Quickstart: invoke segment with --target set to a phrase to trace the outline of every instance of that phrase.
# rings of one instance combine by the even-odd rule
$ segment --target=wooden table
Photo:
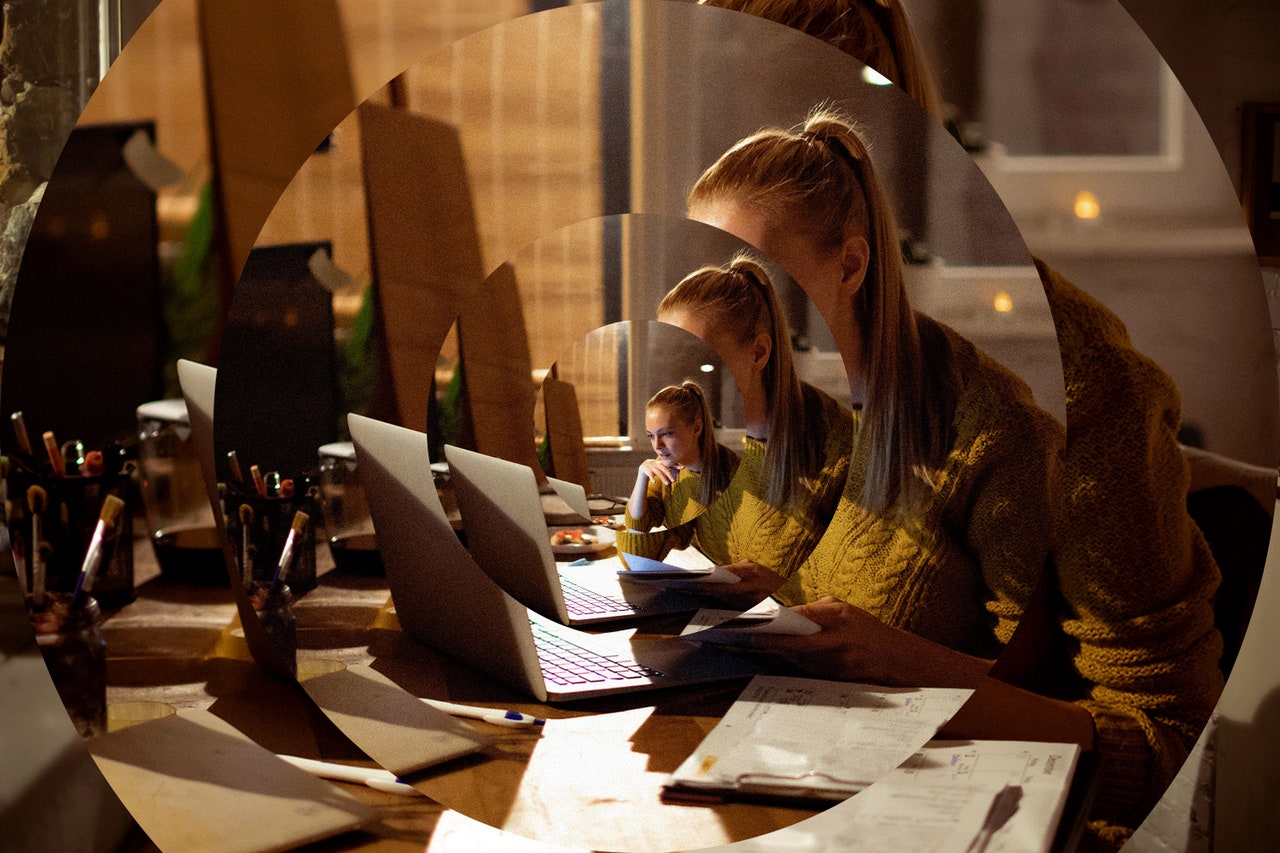
[[[311,702],[298,686],[271,675],[254,663],[241,633],[231,589],[172,583],[160,576],[149,541],[140,538],[135,544],[136,601],[108,617],[103,629],[108,649],[108,710],[112,729],[126,723],[129,717],[144,717],[187,709],[207,709],[236,727],[272,752],[362,766],[375,767]],[[376,818],[361,829],[306,847],[310,850],[422,851],[444,806],[425,797],[411,798],[379,792],[361,785],[333,783],[376,809]]]
[[[554,706],[544,705],[412,640],[400,630],[385,579],[333,570],[327,547],[319,536],[319,585],[296,601],[299,679],[347,666],[370,664],[414,695],[446,696],[453,701],[519,710],[549,719],[544,729],[509,728],[475,721],[475,727],[493,739],[486,750],[406,778],[427,797],[408,799],[349,784],[342,787],[378,809],[378,819],[363,830],[324,842],[325,850],[422,850],[445,806],[471,818],[533,839],[579,849],[654,850],[694,849],[743,839],[792,824],[815,812],[804,809],[735,804],[706,807],[663,804],[658,796],[662,781],[693,750],[737,696],[744,683],[672,689]],[[272,752],[374,766],[307,698],[300,687],[269,675],[253,663],[238,626],[231,590],[173,584],[158,574],[149,544],[141,539],[134,553],[138,569],[137,600],[107,620],[108,702],[116,716],[133,709],[208,708]],[[677,632],[684,619],[669,618],[644,625],[645,632]],[[456,819],[450,829],[450,844],[458,844]]]

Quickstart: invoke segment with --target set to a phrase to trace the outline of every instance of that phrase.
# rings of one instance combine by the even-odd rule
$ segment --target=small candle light
[[[1077,218],[1083,220],[1093,220],[1098,218],[1100,214],[1100,206],[1097,198],[1090,191],[1080,191],[1075,198],[1074,207],[1074,213]]]
[[[1002,291],[996,294],[993,303],[994,310],[999,313],[1010,313],[1013,309],[1013,301],[1007,292]]]

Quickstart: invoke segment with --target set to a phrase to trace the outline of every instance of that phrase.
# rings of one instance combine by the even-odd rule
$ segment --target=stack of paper
[[[845,801],[802,823],[732,847],[745,853],[837,849],[849,851],[1037,853],[1051,849],[1065,810],[1081,751],[1076,744],[999,741],[935,741],[930,737],[964,702],[971,691],[942,689],[891,689],[872,685],[759,675],[664,787],[664,799],[711,802],[764,797],[803,801]]]
[[[966,689],[936,688],[891,688],[862,684],[776,676],[756,676],[696,751],[674,773],[664,788],[664,798],[675,800],[718,800],[764,796],[775,796],[814,800],[841,800],[864,788],[914,754],[956,712],[972,692]]]

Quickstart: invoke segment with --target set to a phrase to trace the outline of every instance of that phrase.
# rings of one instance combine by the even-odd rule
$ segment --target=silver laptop
[[[474,561],[450,525],[434,487],[426,434],[352,414],[348,421],[398,618],[404,630],[411,636],[544,701],[558,701],[747,677],[761,671],[760,664],[741,654],[706,648],[678,638],[633,640],[631,630],[592,636],[558,624],[531,611],[504,592]]]
[[[481,568],[508,593],[533,610],[566,625],[588,625],[665,613],[696,611],[704,604],[692,595],[651,586],[620,583],[617,572],[625,567],[617,557],[567,565],[556,562],[534,473],[528,466],[450,446],[444,447],[470,553]],[[580,502],[585,505],[586,497],[580,486],[552,480],[553,487],[572,504],[579,502],[573,491],[581,492]]]

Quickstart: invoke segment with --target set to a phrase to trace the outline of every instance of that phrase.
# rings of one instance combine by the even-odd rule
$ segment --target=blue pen
[[[546,720],[516,711],[464,705],[438,700],[424,698],[422,701],[435,708],[451,715],[477,719],[498,725],[518,727],[545,726]]]

